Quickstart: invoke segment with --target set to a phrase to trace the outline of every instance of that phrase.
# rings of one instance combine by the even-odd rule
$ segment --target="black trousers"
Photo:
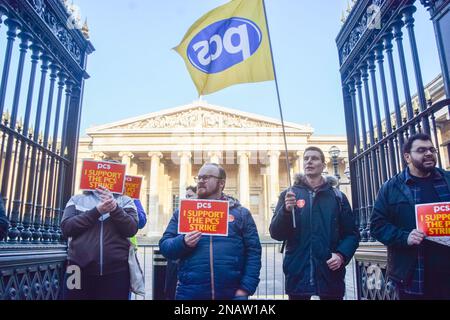
[[[63,287],[64,287],[63,299],[68,300],[129,300],[130,282],[129,270],[100,276],[94,275],[86,275],[81,268],[81,289],[70,289],[67,284],[67,275],[66,275]]]
[[[170,259],[167,262],[165,285],[164,292],[165,290],[165,299],[168,300],[175,300],[176,290],[178,279],[178,262]]]

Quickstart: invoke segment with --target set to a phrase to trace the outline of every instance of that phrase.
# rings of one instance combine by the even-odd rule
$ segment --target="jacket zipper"
[[[100,276],[104,275],[103,274],[103,219],[101,220],[100,239]]]
[[[210,266],[211,280],[212,300],[215,300],[215,294],[214,279],[214,275],[213,258],[213,249],[212,236],[210,236]]]
[[[312,211],[315,194],[314,192],[309,191],[310,201],[310,222],[309,220],[311,237],[310,244],[310,284],[311,286],[315,286],[315,280],[314,282],[315,274],[315,267],[313,259],[312,244],[313,243],[312,238],[313,234],[312,225]]]

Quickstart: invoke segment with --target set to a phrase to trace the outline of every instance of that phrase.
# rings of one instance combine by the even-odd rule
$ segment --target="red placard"
[[[450,236],[450,202],[443,202],[439,203],[424,204],[416,205],[416,221],[418,230],[423,231],[427,236],[431,237],[435,237]]]
[[[140,198],[140,194],[142,183],[143,177],[141,176],[136,176],[126,175],[125,177],[125,181],[123,193],[124,195],[128,196],[133,199],[138,199]]]
[[[122,194],[124,187],[126,167],[125,164],[88,160],[83,160],[80,183],[80,190],[95,190],[98,186],[102,186],[114,193]]]
[[[196,230],[201,232],[206,235],[228,236],[228,228],[229,206],[228,201],[208,200],[197,199],[193,200],[189,200],[185,199],[180,201],[180,211],[178,225],[178,233],[183,234],[191,232]]]

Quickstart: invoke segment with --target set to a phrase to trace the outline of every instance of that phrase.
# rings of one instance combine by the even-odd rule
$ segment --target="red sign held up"
[[[126,166],[125,164],[88,160],[83,160],[81,172],[80,187],[81,190],[95,190],[98,186],[102,186],[114,193],[121,194],[123,193],[125,178]]]
[[[450,202],[443,202],[439,203],[434,203],[422,204],[416,205],[416,221],[417,229],[422,231],[425,233],[428,240],[433,241],[440,243],[444,245],[450,246]]]
[[[143,178],[142,176],[136,176],[126,175],[125,178],[125,183],[123,193],[124,195],[128,196],[133,199],[138,199],[140,198],[140,194]]]
[[[180,205],[178,229],[178,234],[183,234],[195,231],[199,231],[206,235],[228,236],[228,228],[229,206],[228,201],[210,200],[204,200],[200,199],[190,200],[185,199],[180,201]]]

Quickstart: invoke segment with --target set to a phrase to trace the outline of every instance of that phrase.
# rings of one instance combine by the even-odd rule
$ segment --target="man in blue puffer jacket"
[[[176,300],[213,300],[246,299],[255,292],[258,285],[261,266],[261,246],[255,223],[249,210],[241,206],[237,200],[223,194],[226,178],[225,170],[217,164],[207,163],[200,169],[197,179],[197,193],[199,199],[224,200],[229,201],[229,229],[227,237],[215,236],[203,236],[200,232],[196,231],[186,234],[177,234],[179,212],[176,210],[159,244],[162,254],[167,258],[173,260],[180,259],[176,295]]]

